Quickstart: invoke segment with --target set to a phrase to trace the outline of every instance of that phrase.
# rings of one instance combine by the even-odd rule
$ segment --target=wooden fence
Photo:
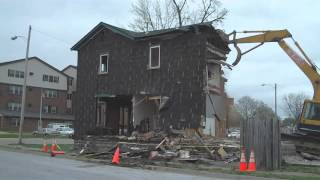
[[[257,169],[269,170],[280,169],[281,165],[280,139],[279,122],[275,117],[270,119],[257,119],[241,120],[241,147],[244,147],[246,151],[246,157],[248,163],[249,161],[251,148],[254,150]]]

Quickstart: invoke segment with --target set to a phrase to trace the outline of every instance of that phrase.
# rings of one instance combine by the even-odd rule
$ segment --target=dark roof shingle
[[[72,50],[76,50],[86,41],[92,38],[96,33],[96,32],[105,28],[106,28],[114,32],[130,39],[134,40],[156,36],[157,36],[169,33],[180,32],[186,32],[195,27],[206,26],[214,29],[214,27],[209,22],[205,23],[203,23],[188,25],[180,27],[174,28],[165,29],[152,31],[144,32],[137,32],[121,28],[102,22],[101,22],[97,25],[88,33],[75,44],[71,49]]]

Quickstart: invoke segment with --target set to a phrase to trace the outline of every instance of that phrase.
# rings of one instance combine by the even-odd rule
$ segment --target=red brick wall
[[[40,112],[40,104],[41,88],[37,87],[27,87],[26,95],[26,99],[25,112],[38,113]],[[57,107],[57,111],[56,115],[61,115],[72,114],[67,112],[66,104],[67,98],[67,91],[58,90],[58,98],[47,98],[43,97],[43,105],[52,105]],[[9,84],[0,83],[0,110],[8,111],[8,102],[14,102],[21,103],[21,96],[13,95],[9,94]],[[30,118],[26,117],[24,123],[24,131],[31,132],[37,129],[38,124],[38,118]],[[11,117],[0,117],[0,130],[6,130],[15,131],[19,129],[19,127],[14,127],[10,122]],[[47,123],[58,122],[64,122],[61,120],[57,120],[43,119],[43,127],[47,127]],[[16,112],[17,115],[20,115],[20,112]],[[17,117],[20,121],[20,116]]]
[[[25,111],[28,112],[38,113],[40,110],[40,104],[41,88],[37,87],[27,87],[26,100],[26,107]],[[43,98],[43,105],[53,105],[57,107],[57,114],[70,114],[68,113],[67,112],[66,104],[67,98],[67,91],[63,91],[59,90],[58,93],[58,97],[56,98]],[[11,95],[9,93],[9,84],[4,84],[0,83],[0,109],[3,110],[7,110],[7,106],[8,102],[21,102],[21,96]]]

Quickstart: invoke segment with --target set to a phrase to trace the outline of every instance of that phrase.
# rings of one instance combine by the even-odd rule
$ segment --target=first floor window
[[[8,110],[11,111],[20,111],[21,109],[21,104],[19,103],[13,102],[9,102],[8,105]]]
[[[10,85],[9,88],[9,94],[19,96],[22,94],[22,87],[17,85]]]
[[[42,109],[43,112],[46,113],[57,113],[57,107],[52,105],[44,105]]]
[[[67,98],[68,100],[72,100],[72,94],[67,94]]]
[[[46,89],[44,93],[46,98],[57,98],[58,96],[58,91],[56,90],[52,90]]]
[[[18,118],[10,118],[10,126],[13,127],[19,127],[20,123],[20,119]]]
[[[51,106],[50,112],[53,113],[57,113],[57,107],[55,106]]]
[[[100,60],[99,73],[108,73],[108,65],[109,55],[107,54],[102,55],[100,56]]]

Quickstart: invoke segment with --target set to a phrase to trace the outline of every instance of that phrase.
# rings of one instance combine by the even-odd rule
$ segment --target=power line
[[[44,32],[34,28],[34,25],[33,27],[33,31],[35,31],[43,35],[51,38],[56,40],[57,41],[63,42],[65,45],[71,46],[72,43],[66,41],[56,37],[46,32]]]

